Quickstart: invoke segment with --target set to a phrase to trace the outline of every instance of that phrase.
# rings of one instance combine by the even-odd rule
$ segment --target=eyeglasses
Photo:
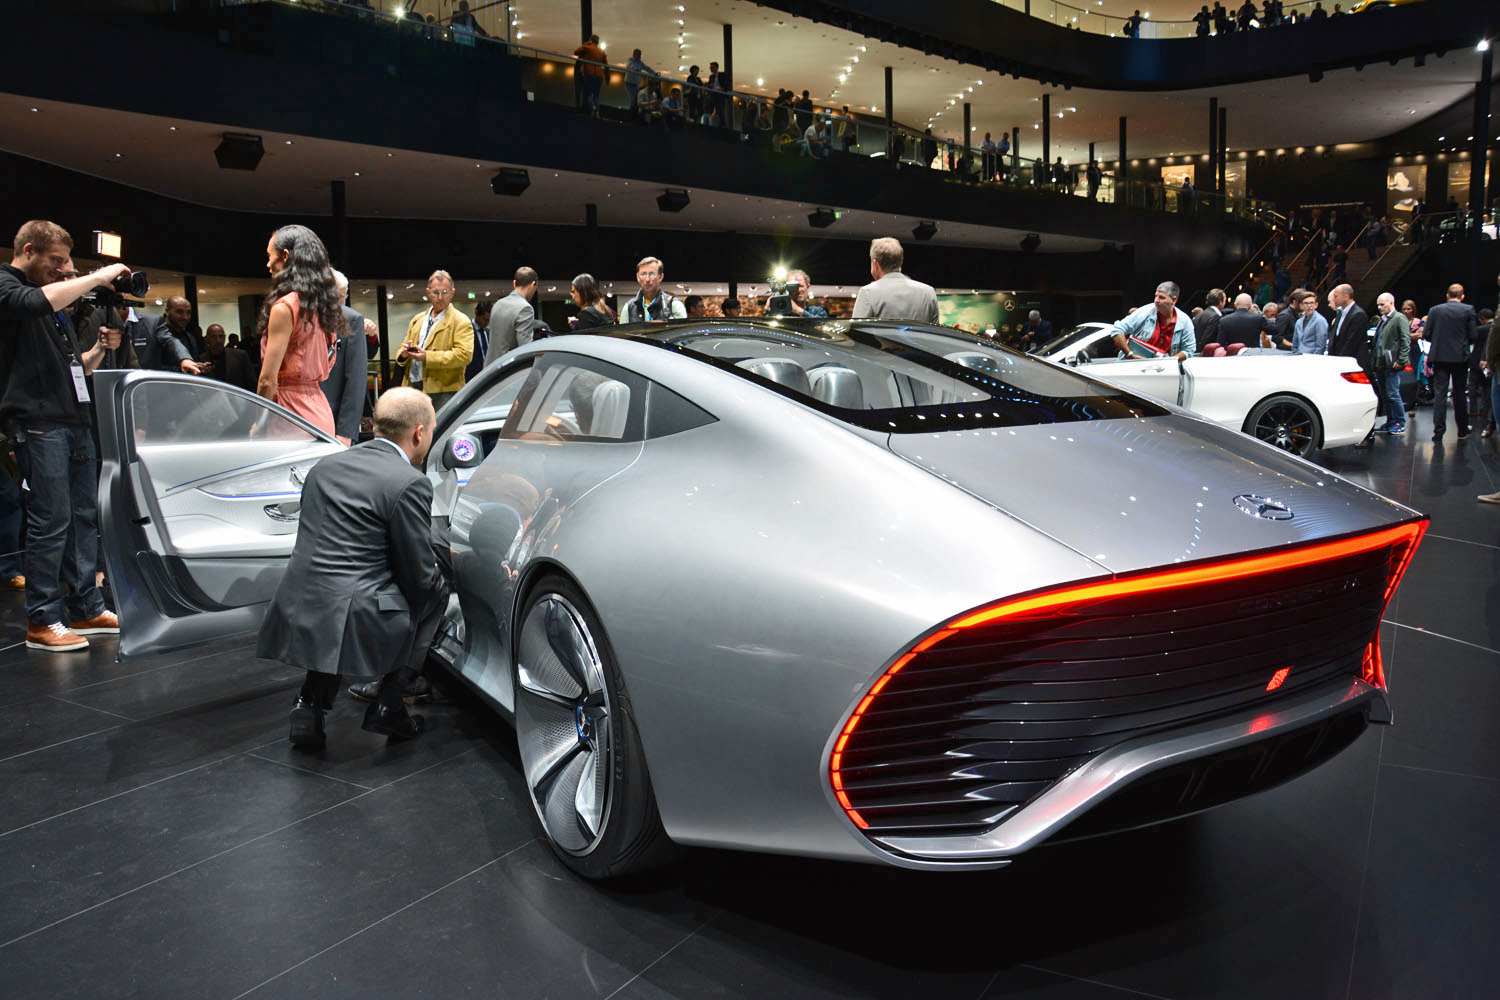
[[[454,293],[454,289],[435,289],[430,287],[426,289],[429,296],[436,297],[450,296]]]

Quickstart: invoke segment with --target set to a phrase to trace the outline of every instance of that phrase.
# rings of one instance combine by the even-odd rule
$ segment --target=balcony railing
[[[1092,199],[1101,203],[1204,219],[1227,216],[1269,225],[1274,221],[1274,203],[1198,191],[1149,179],[1123,179],[1105,172],[1094,190],[1089,187],[1085,163],[1044,164],[1036,158],[994,154],[867,115],[847,114],[831,106],[802,111],[750,92],[714,90],[669,73],[639,74],[638,92],[633,103],[626,66],[595,62],[510,40],[504,5],[472,4],[479,29],[426,19],[424,4],[345,0],[219,0],[224,7],[275,4],[368,22],[387,22],[392,30],[441,44],[491,48],[521,59],[523,88],[528,101],[590,112],[655,130],[693,132],[742,145],[766,147],[790,157],[862,156],[940,172],[956,183]],[[591,67],[603,74],[597,109],[587,106],[582,81]],[[805,129],[815,121],[822,121],[826,140],[808,139]],[[667,98],[672,97],[681,105],[674,110]]]
[[[991,0],[1004,6],[1056,24],[1061,27],[1117,37],[1127,37],[1131,18],[1107,14],[1101,10],[1103,0],[1096,0],[1091,4],[1086,0],[1071,4],[1054,0]],[[1233,26],[1232,32],[1291,27],[1304,22],[1311,14],[1319,0],[1305,0],[1301,2],[1283,4],[1282,20],[1275,25],[1267,24],[1264,15],[1264,2],[1256,3],[1260,13],[1251,21],[1248,29],[1241,27],[1238,18],[1238,5],[1224,4]],[[1199,24],[1193,20],[1159,20],[1150,18],[1150,4],[1147,0],[1139,5],[1143,16],[1135,37],[1155,39],[1193,37],[1199,33]],[[1324,13],[1332,14],[1333,2],[1322,3]],[[1216,37],[1220,34],[1210,21],[1209,37]]]

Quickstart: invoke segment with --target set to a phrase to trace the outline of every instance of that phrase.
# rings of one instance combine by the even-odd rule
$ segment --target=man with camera
[[[24,572],[26,580],[27,648],[58,652],[87,649],[89,634],[119,633],[118,618],[107,610],[95,576],[97,557],[97,473],[91,429],[91,402],[86,377],[120,341],[118,330],[103,330],[93,348],[82,351],[61,311],[89,291],[107,286],[128,288],[129,268],[117,263],[87,275],[59,280],[69,269],[72,238],[59,225],[34,219],[22,226],[15,237],[11,264],[0,266],[0,422],[13,445],[28,490]]]

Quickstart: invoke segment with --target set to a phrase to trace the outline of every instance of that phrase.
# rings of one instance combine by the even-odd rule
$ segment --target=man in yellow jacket
[[[455,289],[451,274],[438,269],[428,279],[426,291],[431,307],[411,318],[397,361],[406,365],[400,384],[420,389],[430,397],[435,410],[440,410],[465,383],[465,370],[473,354],[473,328],[471,320],[451,305]]]

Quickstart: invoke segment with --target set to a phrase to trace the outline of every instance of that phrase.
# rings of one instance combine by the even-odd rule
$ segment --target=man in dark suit
[[[375,439],[322,459],[308,472],[302,492],[299,530],[295,547],[262,626],[256,655],[308,671],[291,717],[290,740],[297,747],[318,747],[324,743],[324,713],[332,706],[342,673],[383,675],[362,727],[398,740],[419,736],[424,721],[407,713],[402,695],[419,679],[428,641],[447,603],[447,590],[433,547],[431,529],[432,485],[418,470],[429,449],[436,416],[429,398],[417,389],[401,388],[388,391],[374,407]]]
[[[368,374],[364,317],[347,305],[348,279],[341,271],[333,270],[335,279],[348,332],[335,346],[335,355],[329,375],[320,385],[334,415],[335,436],[346,445],[357,441],[365,402]]]
[[[1207,293],[1203,310],[1193,319],[1193,323],[1196,342],[1201,350],[1204,345],[1229,342],[1220,338],[1219,328],[1226,301],[1226,294],[1222,289],[1214,288]]]
[[[481,371],[488,356],[492,308],[490,302],[478,301],[475,306],[473,321],[474,333],[473,355],[465,371],[465,385],[473,381]]]
[[[258,372],[251,362],[247,353],[236,348],[227,347],[226,331],[220,324],[211,324],[204,333],[205,352],[197,359],[208,377],[253,392],[256,388]]]
[[[513,278],[513,292],[495,303],[491,314],[489,352],[486,358],[486,365],[492,363],[511,349],[531,342],[533,338],[535,314],[531,301],[538,281],[538,274],[533,268],[524,266],[517,269]]]
[[[1424,328],[1425,335],[1432,345],[1429,357],[1433,368],[1433,441],[1441,441],[1446,430],[1446,411],[1450,384],[1455,421],[1460,441],[1470,433],[1466,387],[1469,352],[1478,339],[1477,319],[1473,307],[1464,302],[1464,287],[1455,283],[1447,288],[1446,301],[1430,310]]]
[[[164,314],[159,317],[139,317],[134,321],[127,319],[125,333],[131,340],[133,349],[141,368],[202,374],[198,364],[193,360],[197,353],[196,339],[189,329],[192,313],[191,305],[185,297],[174,296],[167,300]]]
[[[1235,299],[1233,311],[1225,315],[1218,324],[1220,342],[1225,346],[1233,344],[1242,344],[1248,347],[1259,347],[1262,341],[1262,333],[1272,333],[1275,328],[1275,323],[1252,311],[1254,300],[1248,293],[1241,293]]]
[[[1039,310],[1029,310],[1027,322],[1021,329],[1019,341],[1020,349],[1028,353],[1036,351],[1040,346],[1049,342],[1052,338],[1052,324],[1048,320],[1043,319]]]
[[[1335,315],[1329,326],[1329,354],[1354,358],[1359,361],[1364,368],[1369,369],[1367,332],[1371,324],[1365,311],[1354,302],[1352,287],[1347,283],[1337,285],[1330,294],[1331,301],[1335,309]]]

